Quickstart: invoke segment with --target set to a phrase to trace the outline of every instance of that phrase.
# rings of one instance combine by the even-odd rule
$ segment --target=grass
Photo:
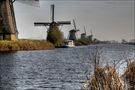
[[[12,41],[4,40],[0,40],[0,51],[11,51],[26,50],[40,50],[53,49],[54,47],[54,45],[49,42],[48,42],[44,40],[29,40],[21,39],[23,40]]]

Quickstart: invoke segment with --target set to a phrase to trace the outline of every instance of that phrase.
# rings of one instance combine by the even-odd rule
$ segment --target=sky
[[[36,39],[46,39],[47,34],[47,30],[46,27],[40,26],[41,27],[36,27],[34,26],[34,22],[50,22],[51,20],[51,12],[50,5],[53,4],[55,5],[55,21],[71,21],[71,25],[65,25],[61,28],[60,26],[61,31],[64,33],[64,37],[67,38],[69,34],[69,31],[74,28],[72,21],[75,19],[77,29],[81,30],[77,33],[77,37],[79,38],[81,33],[84,33],[84,26],[85,26],[87,34],[87,35],[91,35],[91,29],[94,37],[100,40],[111,40],[122,41],[120,40],[125,39],[128,41],[134,38],[135,30],[134,26],[135,14],[134,10],[135,6],[134,0],[108,0],[110,1],[104,0],[95,0],[97,1],[91,0],[40,0],[39,5],[40,6],[33,6],[29,4],[25,4],[18,1],[17,0],[14,4],[15,14],[17,25],[17,26],[19,33],[19,38]]]

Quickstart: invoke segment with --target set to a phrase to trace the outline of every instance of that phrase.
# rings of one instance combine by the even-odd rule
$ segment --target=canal
[[[99,45],[81,46],[73,48],[62,48],[51,50],[28,51],[7,52],[1,53],[0,54],[0,90],[80,90],[83,86],[89,76],[93,71],[94,64],[92,60],[95,56],[98,57],[101,66],[105,65],[106,64],[112,64],[113,66],[114,61],[117,62],[118,60],[131,59],[135,58],[135,46],[133,45],[112,44],[106,44],[108,45],[100,44]],[[115,65],[120,69],[119,65]],[[125,67],[121,67],[122,69]]]

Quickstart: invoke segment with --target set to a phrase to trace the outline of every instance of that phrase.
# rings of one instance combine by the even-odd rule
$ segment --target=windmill
[[[92,42],[93,38],[92,28],[90,31],[91,35],[87,36],[88,40]]]
[[[28,2],[28,0],[4,0],[0,0],[0,40],[17,40],[18,38],[18,30],[17,29],[15,17],[13,4],[14,4],[15,1],[24,2],[25,3],[27,1]],[[34,3],[32,2],[37,2],[40,0],[31,0],[29,1],[32,5]]]
[[[45,27],[49,26],[49,27],[54,24],[57,24],[59,26],[68,25],[72,23],[69,21],[57,21],[57,22],[53,19],[55,19],[54,16],[54,4],[52,4],[51,7],[52,17],[51,18],[51,22],[35,22],[34,25],[37,26],[45,26]],[[47,29],[48,29],[48,28],[47,27]]]
[[[81,39],[83,39],[81,40],[86,39],[86,30],[84,25],[84,33],[81,34]]]
[[[15,18],[13,5],[13,1],[11,0],[3,0],[1,1],[0,2],[0,40],[16,40],[18,35],[18,31],[17,30]]]
[[[69,40],[76,40],[77,39],[76,36],[76,32],[80,31],[76,28],[75,20],[73,18],[73,21],[74,29],[70,30],[69,33]]]

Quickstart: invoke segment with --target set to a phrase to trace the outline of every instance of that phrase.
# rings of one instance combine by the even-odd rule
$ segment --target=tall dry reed
[[[0,43],[0,51],[11,51],[26,50],[41,50],[50,49],[54,48],[54,45],[49,42],[48,42],[44,40],[21,40],[13,41],[1,40]]]
[[[107,66],[103,68],[97,67],[94,73],[94,74],[91,78],[87,83],[85,87],[85,90],[123,90],[124,88],[124,87],[123,83],[121,79],[114,68],[110,66]]]

